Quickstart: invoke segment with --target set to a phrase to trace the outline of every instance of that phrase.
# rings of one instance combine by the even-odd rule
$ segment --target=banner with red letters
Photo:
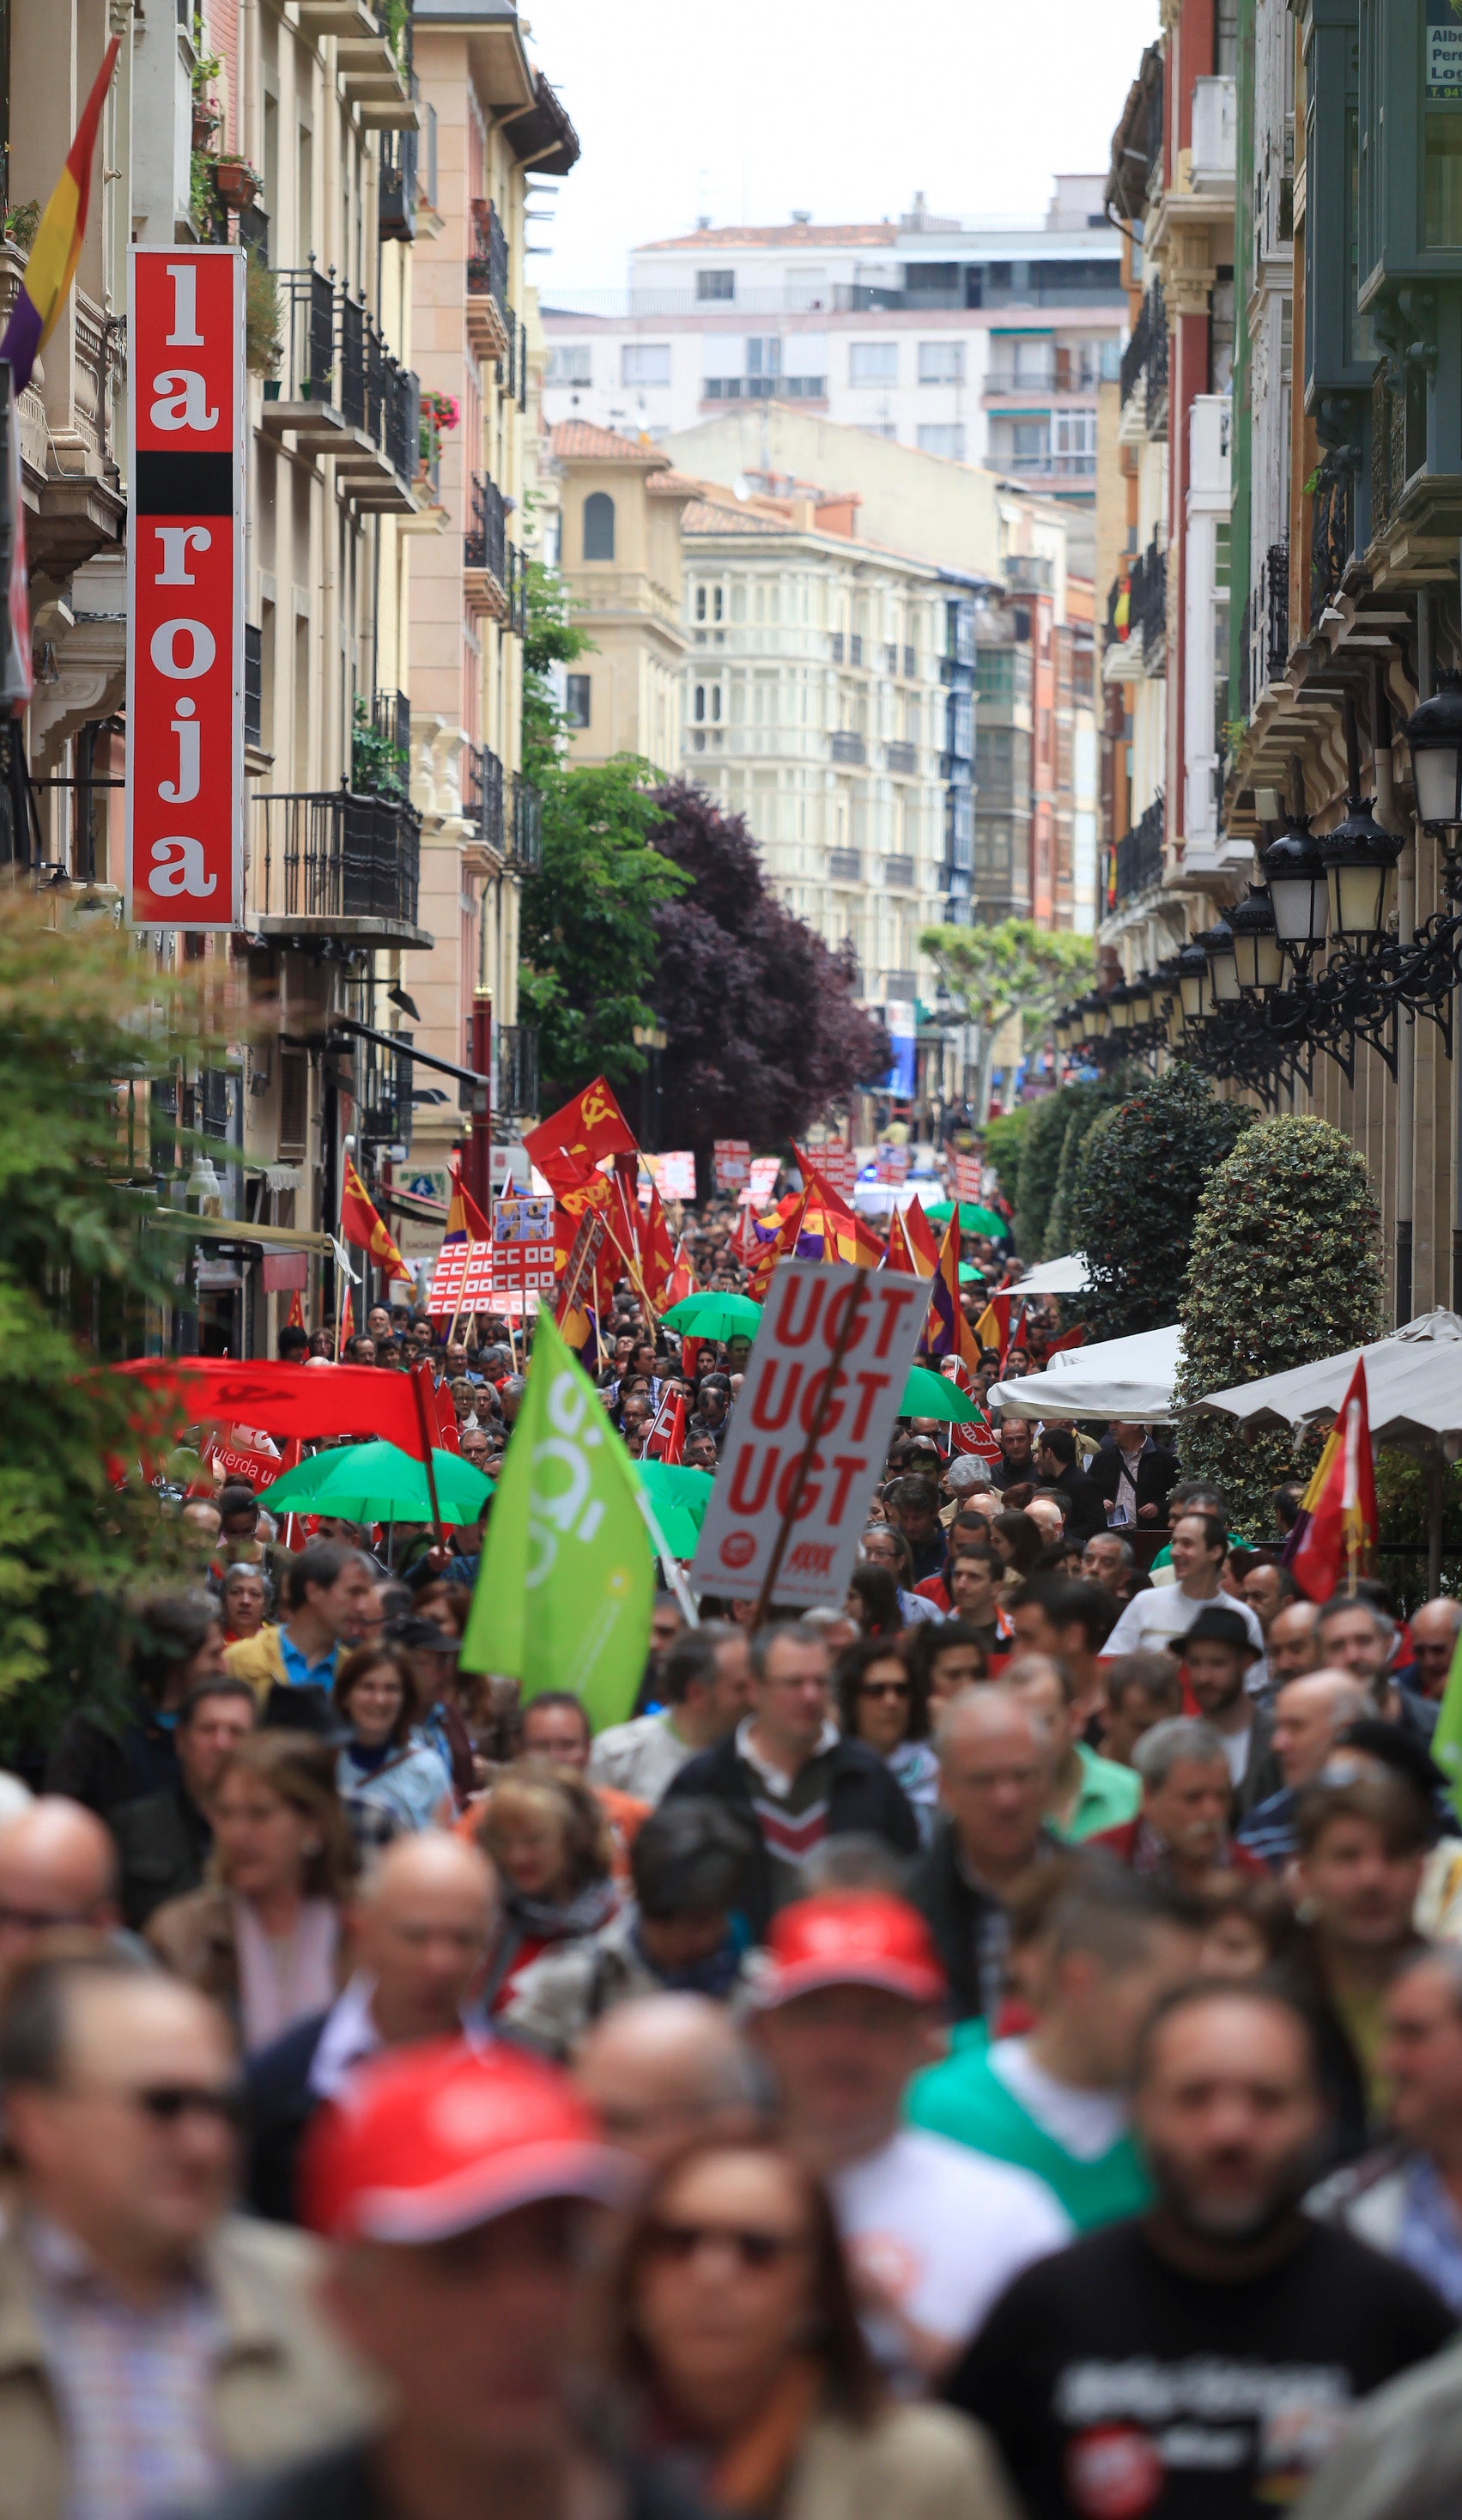
[[[751,1173],[751,1157],[749,1142],[733,1139],[716,1139],[713,1147],[716,1186],[719,1192],[738,1192],[749,1184]]]
[[[245,254],[242,248],[157,245],[131,248],[127,338],[131,466],[128,519],[127,779],[126,916],[131,924],[182,930],[230,929],[243,922],[245,864],[244,793],[244,524],[247,398],[244,359]]]
[[[929,1297],[929,1282],[845,1264],[784,1260],[775,1272],[700,1534],[689,1581],[694,1591],[755,1600],[775,1568],[774,1599],[803,1606],[843,1604],[867,1508],[882,1469]]]

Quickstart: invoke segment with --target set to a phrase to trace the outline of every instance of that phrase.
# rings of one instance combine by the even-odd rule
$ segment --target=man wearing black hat
[[[1233,1790],[1233,1818],[1238,1822],[1283,1782],[1272,1749],[1272,1718],[1248,1694],[1247,1680],[1255,1655],[1248,1625],[1239,1605],[1216,1601],[1201,1608],[1180,1643],[1189,1686],[1200,1714],[1222,1740]]]

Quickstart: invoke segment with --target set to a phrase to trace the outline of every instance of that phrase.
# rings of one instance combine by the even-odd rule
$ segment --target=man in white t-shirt
[[[984,2159],[950,2139],[901,2124],[904,2092],[916,2072],[939,2052],[937,2019],[947,1989],[928,1928],[915,1910],[884,1891],[820,1895],[789,1905],[774,1919],[754,1986],[753,2034],[776,2084],[784,2140],[826,2182],[853,2268],[870,2344],[896,2390],[919,2394],[938,2379],[1011,2278],[1034,2259],[1067,2244],[1073,2226],[1043,2182],[1025,2170]]]
[[[1222,1517],[1208,1510],[1195,1510],[1182,1513],[1173,1526],[1171,1550],[1174,1583],[1132,1595],[1102,1647],[1104,1660],[1130,1652],[1168,1648],[1174,1651],[1204,1606],[1220,1600],[1242,1618],[1256,1656],[1263,1655],[1263,1633],[1254,1609],[1222,1592],[1221,1571],[1229,1549]]]

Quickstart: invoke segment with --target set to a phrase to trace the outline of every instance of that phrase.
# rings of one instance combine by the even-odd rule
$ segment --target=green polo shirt
[[[1122,1825],[1136,1817],[1142,1801],[1141,1779],[1134,1770],[1102,1757],[1083,1741],[1075,1745],[1084,1773],[1082,1789],[1070,1818],[1065,1822],[1048,1814],[1046,1823],[1052,1834],[1066,1844],[1076,1844],[1099,1832]]]
[[[1091,2160],[1078,2159],[1039,2124],[990,2065],[988,2036],[966,2040],[945,2060],[916,2076],[905,2099],[908,2122],[1035,2174],[1048,2185],[1081,2232],[1142,2211],[1152,2199],[1145,2167],[1130,2133],[1123,2133],[1108,2150]]]

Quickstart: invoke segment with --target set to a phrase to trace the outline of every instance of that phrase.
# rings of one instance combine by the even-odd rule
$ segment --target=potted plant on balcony
[[[252,205],[262,187],[262,179],[249,162],[240,155],[230,153],[219,157],[214,164],[213,181],[219,199],[228,208],[244,210]]]
[[[421,394],[419,435],[419,477],[429,477],[434,483],[440,459],[442,436],[460,426],[460,404],[451,394],[429,389]]]

